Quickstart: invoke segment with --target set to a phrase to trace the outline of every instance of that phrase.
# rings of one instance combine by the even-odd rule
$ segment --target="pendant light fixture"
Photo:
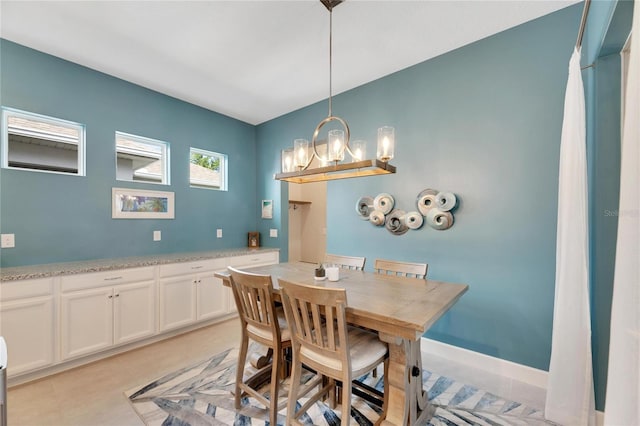
[[[395,138],[394,128],[385,126],[378,129],[378,142],[376,154],[376,159],[366,159],[366,142],[359,140],[354,142],[354,148],[350,146],[350,130],[345,120],[332,114],[332,9],[344,0],[319,0],[329,11],[330,22],[329,41],[329,105],[328,116],[318,124],[313,134],[311,143],[305,139],[295,139],[293,149],[289,148],[282,151],[282,172],[275,175],[275,179],[296,183],[305,183],[395,173],[397,169],[387,162],[394,158]],[[321,156],[318,149],[318,137],[323,126],[332,122],[338,123],[342,128],[330,130],[326,142],[326,152]],[[315,160],[321,164],[317,167],[310,167]],[[345,161],[345,151],[350,157],[349,162]]]

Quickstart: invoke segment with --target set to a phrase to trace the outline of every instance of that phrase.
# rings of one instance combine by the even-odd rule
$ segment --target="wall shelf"
[[[294,210],[295,210],[299,207],[297,206],[306,205],[312,204],[311,203],[311,201],[293,200],[289,200],[289,204],[290,206],[292,205]]]

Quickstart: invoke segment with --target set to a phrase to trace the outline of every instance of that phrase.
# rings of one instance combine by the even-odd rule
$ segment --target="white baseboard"
[[[424,355],[433,355],[450,360],[454,362],[506,377],[517,381],[541,388],[546,390],[548,372],[527,366],[451,345],[423,337],[421,343],[421,350]],[[601,411],[596,411],[596,426],[604,426],[604,413]]]
[[[476,352],[423,337],[421,344],[422,353],[435,355],[452,361],[495,374],[497,374],[534,386],[541,388],[546,389],[548,372]]]

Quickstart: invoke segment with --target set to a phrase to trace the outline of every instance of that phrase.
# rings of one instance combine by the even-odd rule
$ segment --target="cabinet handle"
[[[193,266],[190,268],[194,270],[198,269],[200,269],[204,266],[201,265],[199,266]]]
[[[116,277],[112,277],[104,278],[104,281],[113,281],[122,279],[122,276],[118,276]]]
[[[113,298],[113,295],[109,295],[108,298],[111,299]]]
[[[119,294],[115,294],[115,297],[119,297],[120,295]]]

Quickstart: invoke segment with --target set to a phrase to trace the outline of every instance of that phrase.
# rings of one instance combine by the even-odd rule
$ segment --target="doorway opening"
[[[319,263],[323,261],[326,249],[326,182],[316,182],[307,184],[289,184],[289,239],[288,243],[289,261],[298,261],[314,263]]]

